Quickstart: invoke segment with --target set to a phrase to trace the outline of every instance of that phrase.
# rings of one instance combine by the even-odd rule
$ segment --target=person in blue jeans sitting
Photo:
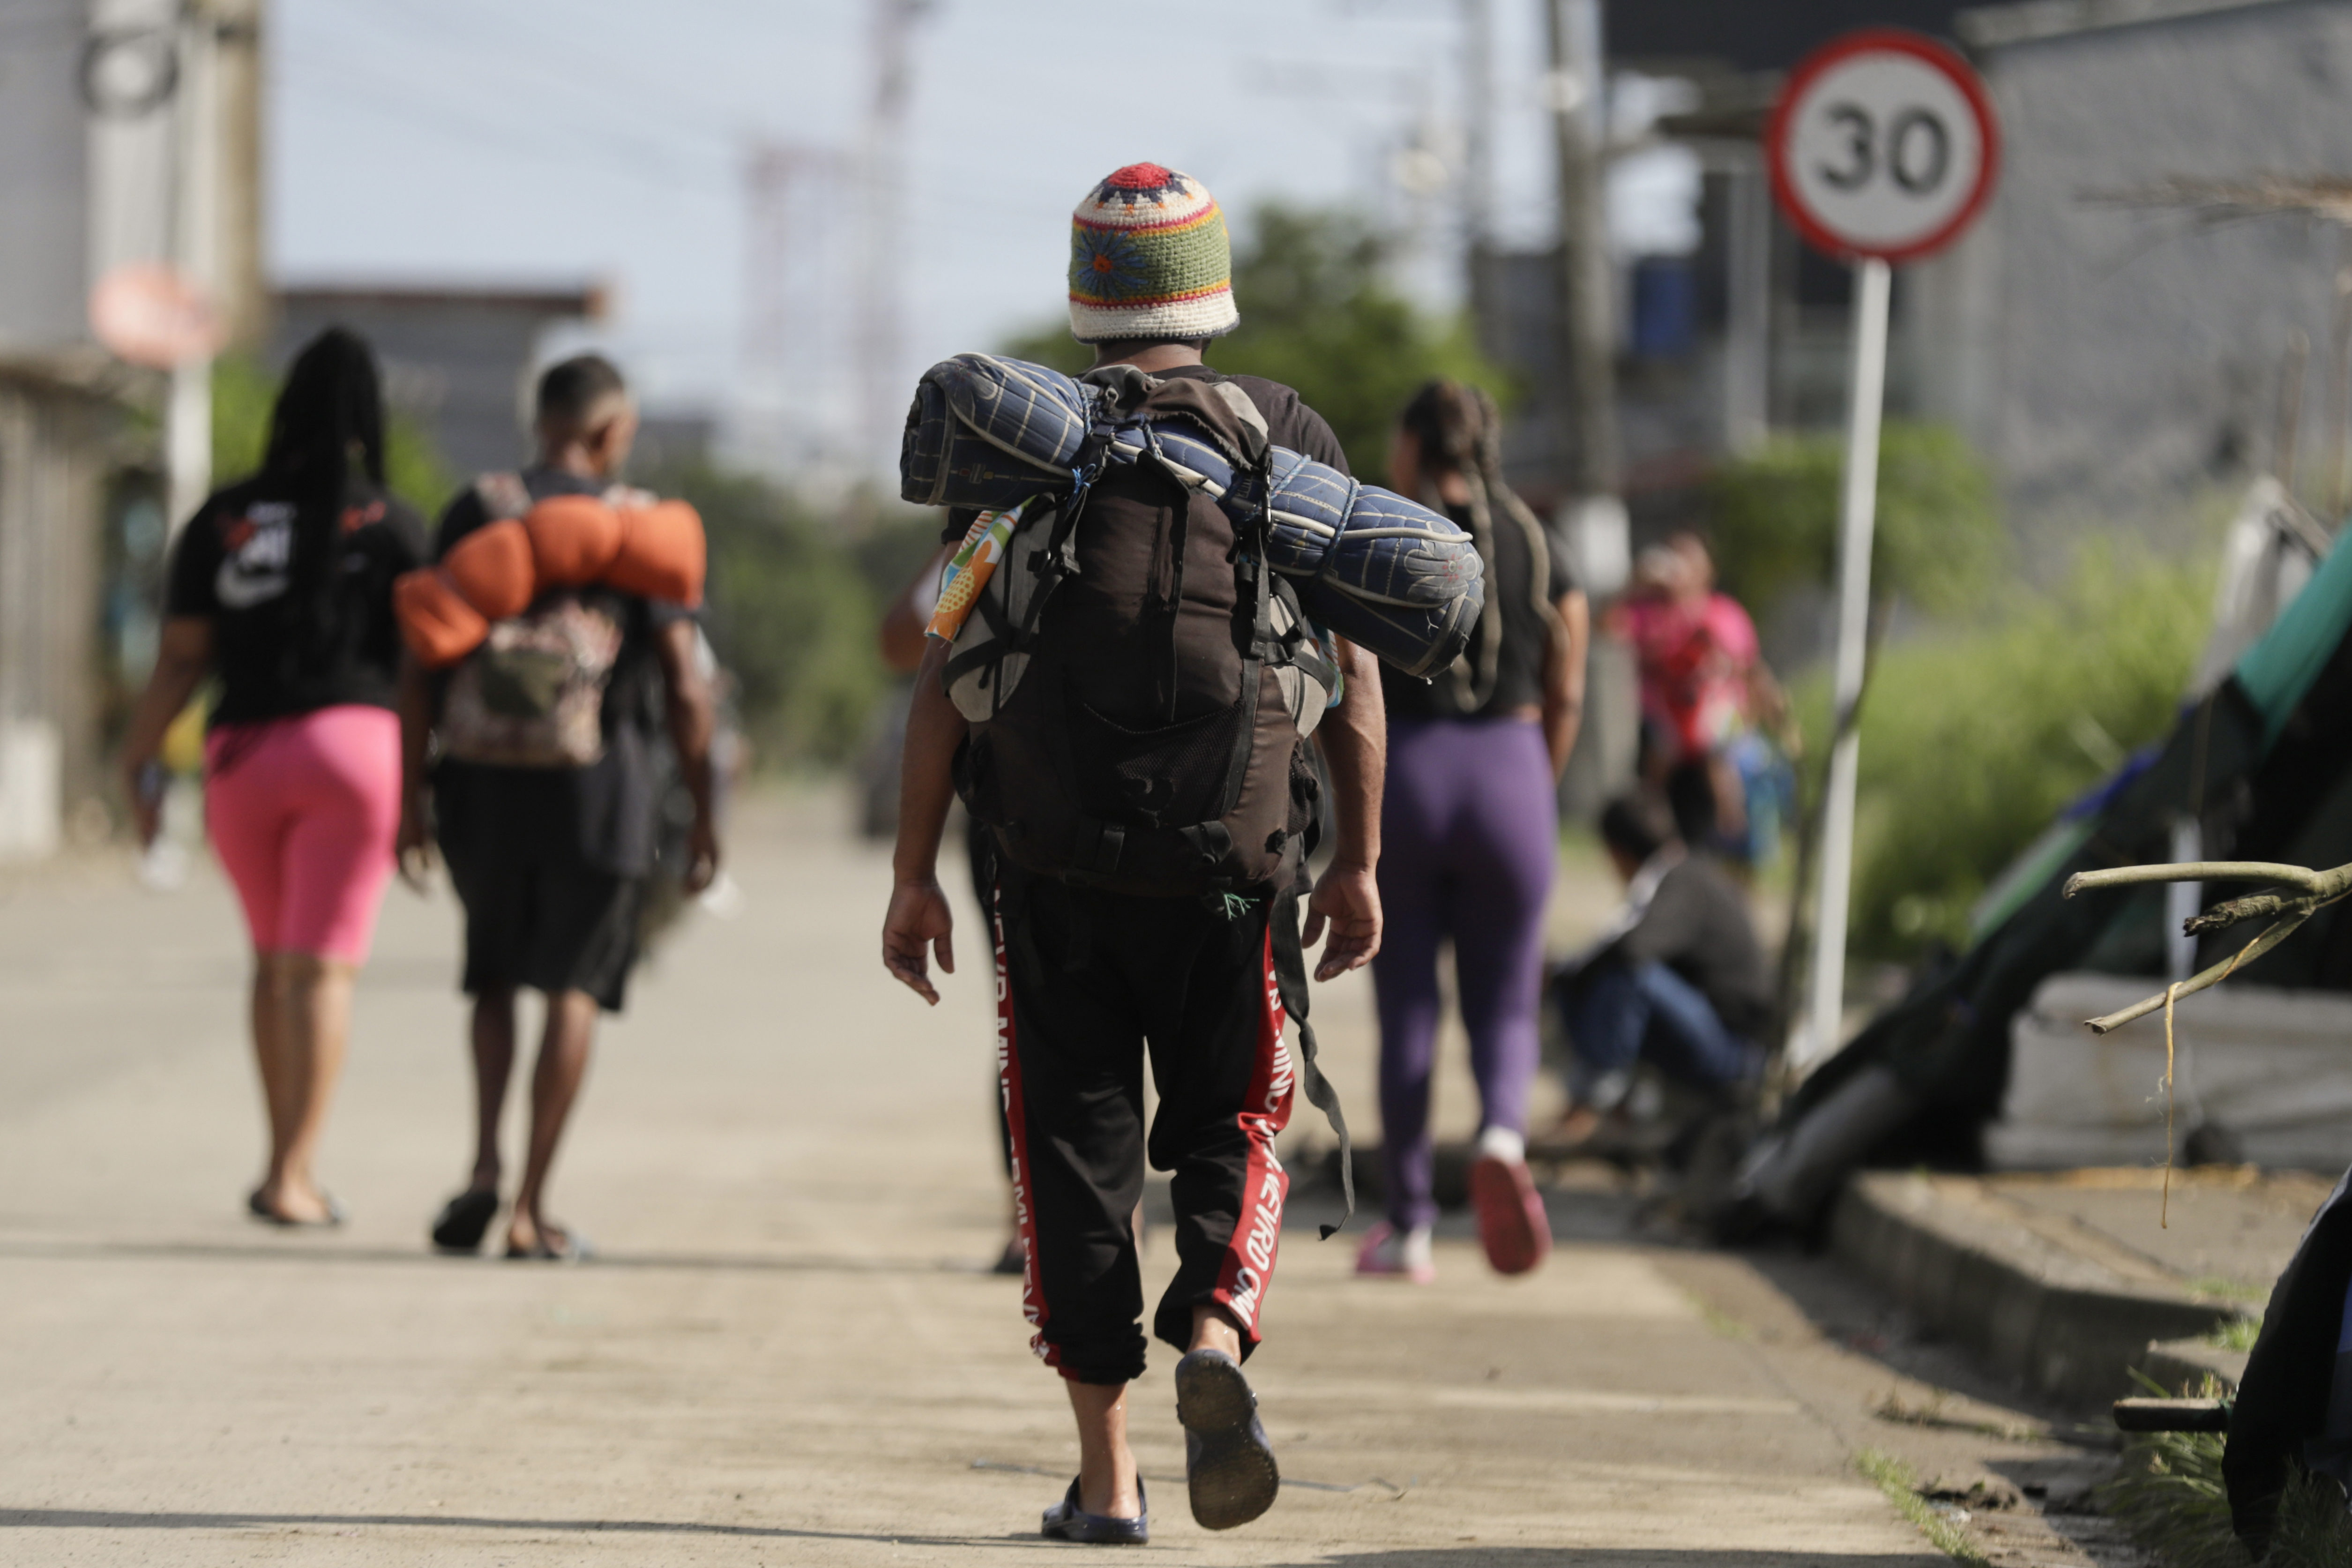
[[[1664,805],[1644,796],[1628,795],[1608,804],[1599,823],[1602,844],[1627,889],[1626,904],[1581,960],[1562,970],[1555,982],[1572,1055],[1570,1087],[1574,1104],[1559,1131],[1570,1142],[1587,1140],[1622,1101],[1642,1059],[1696,1088],[1728,1095],[1759,1073],[1763,1053],[1754,1042],[1770,1015],[1772,982],[1743,892],[1707,856],[1687,852]]]

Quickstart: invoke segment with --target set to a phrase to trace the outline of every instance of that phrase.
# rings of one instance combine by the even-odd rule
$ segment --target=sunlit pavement
[[[1068,1552],[1033,1533],[1076,1465],[1059,1385],[1028,1356],[1014,1283],[980,1271],[1002,1241],[1003,1202],[992,1145],[987,948],[969,917],[946,1004],[930,1013],[887,980],[875,959],[887,857],[843,837],[830,797],[754,802],[733,847],[740,911],[696,920],[637,983],[626,1016],[610,1026],[555,1186],[557,1214],[593,1237],[604,1256],[582,1268],[428,1257],[425,1222],[466,1171],[467,1104],[452,904],[395,891],[360,997],[354,1049],[323,1172],[352,1219],[335,1234],[278,1234],[241,1214],[258,1161],[257,1102],[241,1037],[242,933],[226,890],[207,866],[177,895],[144,892],[115,860],[5,875],[0,899],[0,1563],[1031,1563]],[[1852,1467],[1842,1437],[1754,1346],[1721,1331],[1650,1252],[1568,1244],[1531,1279],[1497,1281],[1466,1242],[1441,1243],[1439,1284],[1425,1289],[1349,1279],[1354,1233],[1328,1243],[1288,1230],[1255,1376],[1287,1478],[1280,1504],[1255,1526],[1212,1537],[1188,1519],[1164,1347],[1135,1399],[1139,1449],[1154,1502],[1155,1552],[1202,1563],[1442,1566],[1941,1563]],[[1374,1123],[1365,981],[1318,990],[1327,1050],[1360,1126]],[[1449,1126],[1467,1125],[1459,1077],[1441,1086]]]

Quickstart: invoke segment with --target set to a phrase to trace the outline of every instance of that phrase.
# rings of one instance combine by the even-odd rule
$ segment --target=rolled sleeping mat
[[[438,568],[467,604],[490,622],[511,617],[526,611],[539,592],[538,570],[530,532],[521,520],[508,519],[491,522],[471,532],[452,547]]]
[[[1483,602],[1483,564],[1468,534],[1445,517],[1391,491],[1360,484],[1331,467],[1279,447],[1273,448],[1270,564],[1293,580],[1307,615],[1410,675],[1427,676],[1452,664],[1466,645]],[[993,356],[969,353],[933,366],[919,384],[902,447],[902,497],[915,503],[1002,510],[1040,494],[1067,493],[1102,395],[1100,389],[1038,365]],[[1239,523],[1257,506],[1257,478],[1177,418],[1129,422],[1113,433],[1107,461],[1135,462],[1154,446],[1178,475],[1216,497]]]
[[[1275,570],[1292,580],[1306,616],[1409,675],[1423,678],[1452,665],[1465,648],[1483,605],[1483,563],[1469,534],[1447,517],[1385,489],[1361,484],[1329,466],[1279,447],[1272,448],[1268,560]],[[1184,478],[1215,496],[1239,524],[1256,506],[1257,477],[1247,470],[1236,477],[1230,463],[1213,445],[1164,420],[1154,427],[1160,454]],[[1114,437],[1112,460],[1139,458],[1148,445],[1139,428]]]
[[[489,624],[438,570],[427,568],[405,573],[394,581],[393,595],[395,615],[404,644],[422,666],[432,670],[456,664],[488,637]]]
[[[1074,465],[1084,448],[1099,393],[1071,377],[1024,362],[969,353],[935,365],[920,379],[901,439],[901,498],[915,504],[1003,509],[1042,493],[1065,493],[1075,487]]]
[[[545,586],[579,586],[600,581],[621,552],[624,530],[620,511],[599,498],[583,495],[549,496],[532,505],[521,520],[530,542],[539,584]]]
[[[693,608],[701,604],[707,572],[707,540],[698,512],[686,501],[660,500],[648,507],[618,509],[620,542],[617,553],[600,579],[608,585],[630,593]]]
[[[693,607],[699,605],[707,574],[707,542],[698,513],[684,501],[667,500],[615,508],[593,497],[568,496],[540,500],[523,518],[495,521],[465,536],[438,565],[404,574],[394,583],[394,610],[405,642],[425,667],[440,669],[461,659],[487,638],[491,623],[523,614],[546,589],[597,585]]]

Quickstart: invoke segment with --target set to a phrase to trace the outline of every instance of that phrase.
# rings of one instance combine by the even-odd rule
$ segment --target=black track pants
[[[1071,888],[1006,867],[1000,871],[995,931],[999,1005],[998,1065],[1011,1136],[1015,1207],[1027,1257],[1024,1304],[1039,1356],[1077,1382],[1111,1384],[1134,1379],[1145,1369],[1141,1279],[1131,1223],[1146,1165],[1171,1172],[1179,1267],[1152,1322],[1158,1337],[1181,1349],[1189,1341],[1193,1307],[1220,1303],[1242,1323],[1244,1354],[1257,1343],[1259,1313],[1273,1273],[1288,1182],[1273,1145],[1289,1118],[1294,1077],[1269,940],[1268,900],[1256,900],[1232,920],[1194,900],[1138,898]],[[1160,1104],[1145,1136],[1142,1071],[1147,1049]]]

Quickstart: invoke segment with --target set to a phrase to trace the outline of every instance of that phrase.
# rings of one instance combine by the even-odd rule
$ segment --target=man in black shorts
[[[1183,1353],[1174,1375],[1192,1515],[1208,1529],[1231,1528],[1261,1515],[1275,1500],[1279,1473],[1240,1363],[1256,1348],[1288,1182],[1272,1146],[1289,1113],[1295,1073],[1283,1024],[1301,935],[1283,895],[1212,900],[1117,892],[1027,872],[999,855],[994,878],[1000,1066],[1026,1265],[1024,1304],[1037,1354],[1063,1375],[1079,1435],[1080,1474],[1043,1521],[1047,1536],[1101,1543],[1139,1543],[1149,1538],[1145,1499],[1126,1436],[1126,1385],[1144,1372],[1143,1297],[1132,1221],[1149,1163],[1171,1172],[1178,1268],[1149,1326]],[[1346,461],[1328,426],[1289,388],[1256,377],[1222,377],[1203,363],[1207,342],[1237,325],[1223,217],[1195,180],[1156,164],[1121,168],[1082,201],[1074,224],[1070,295],[1073,334],[1095,348],[1097,367],[1130,366],[1161,381],[1230,381],[1262,415],[1275,443],[1343,469]],[[1316,731],[1332,775],[1337,852],[1308,900],[1304,945],[1331,933],[1315,974],[1324,981],[1368,963],[1380,945],[1381,916],[1376,887],[1384,721],[1373,656],[1339,642],[1345,694]],[[907,731],[894,889],[883,933],[884,962],[897,978],[935,1004],[928,957],[951,972],[950,918],[936,864],[952,790],[952,760],[969,728],[941,687],[945,645],[934,641],[919,673]],[[1146,1135],[1141,1085],[1146,1047],[1160,1104]]]
[[[690,610],[600,586],[576,595],[585,614],[620,634],[601,701],[602,753],[583,766],[510,766],[443,756],[431,771],[432,821],[467,918],[464,989],[472,998],[471,1045],[478,1092],[477,1147],[471,1179],[433,1221],[432,1240],[444,1250],[474,1251],[498,1213],[502,1166],[498,1129],[516,1053],[516,992],[530,986],[546,998],[544,1030],[532,1078],[530,1130],[524,1173],[515,1194],[504,1248],[509,1258],[572,1258],[586,1255],[583,1238],[546,1217],[546,1179],[588,1063],[599,1011],[619,1011],[636,954],[639,909],[656,840],[655,728],[665,721],[695,807],[684,885],[690,893],[707,887],[718,864],[709,753],[714,711]],[[623,468],[637,418],[619,373],[603,357],[583,354],[549,368],[537,388],[537,461],[519,475],[488,475],[446,510],[434,544],[437,561],[475,531],[550,496],[604,496]],[[408,752],[412,807],[404,815],[403,861],[422,857],[427,716],[448,727],[440,695],[415,682]]]

